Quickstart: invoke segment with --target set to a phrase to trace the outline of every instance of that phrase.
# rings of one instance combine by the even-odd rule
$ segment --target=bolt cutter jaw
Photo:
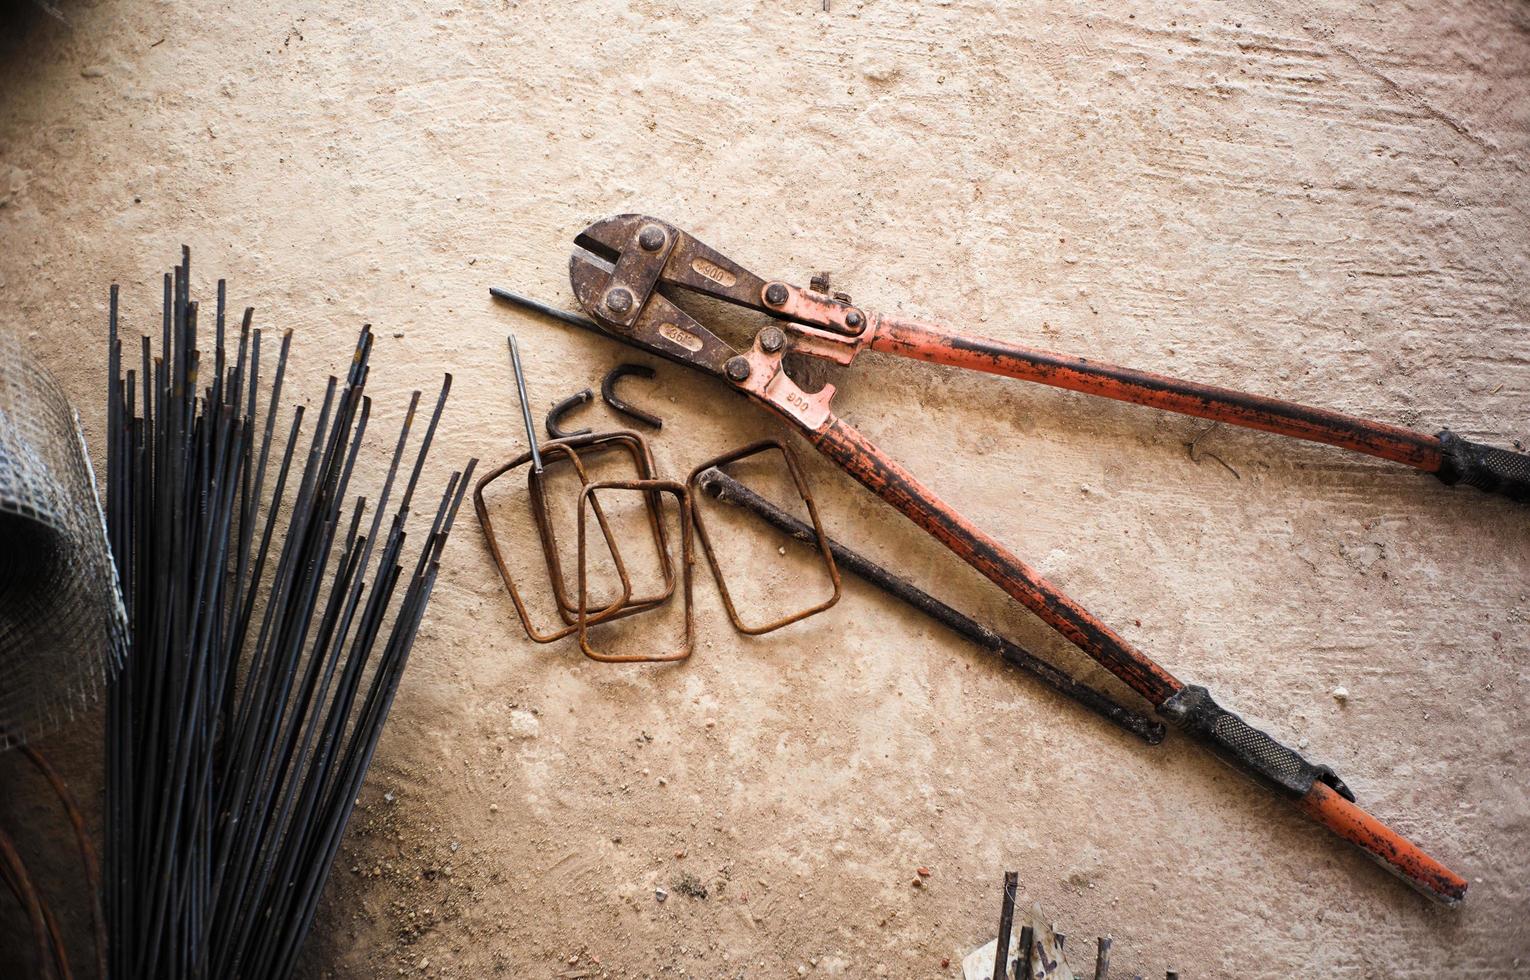
[[[632,327],[646,302],[656,292],[673,294],[672,290],[687,290],[761,313],[779,321],[797,353],[848,365],[874,335],[877,318],[844,299],[776,280],[766,280],[684,231],[664,221],[644,215],[624,214],[597,222],[575,237],[576,247],[610,265],[609,276],[593,295],[594,306],[581,294],[581,302],[598,321]]]
[[[848,303],[777,281],[764,280],[673,225],[644,215],[626,214],[596,222],[579,235],[570,262],[570,281],[578,301],[602,329],[632,346],[717,377],[754,396],[811,433],[829,422],[833,385],[809,394],[787,375],[782,365],[786,353],[795,352],[848,364],[870,335],[865,314]],[[670,299],[677,290],[687,290],[768,315],[784,325],[760,329],[748,351],[734,348]]]
[[[738,352],[650,286],[641,297],[633,295],[630,287],[616,278],[614,266],[590,253],[576,251],[570,258],[570,278],[573,291],[580,304],[604,331],[629,345],[699,371],[719,377],[724,377],[724,365]],[[612,309],[613,297],[617,305],[626,307],[620,314]]]

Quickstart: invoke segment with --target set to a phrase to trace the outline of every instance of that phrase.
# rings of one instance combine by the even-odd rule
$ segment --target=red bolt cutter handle
[[[851,425],[831,415],[814,431],[793,419],[826,457],[954,552],[1161,710],[1183,692],[1198,692],[1210,702],[1203,689],[1187,686],[1125,640],[987,534],[975,527]],[[1216,723],[1202,728],[1181,725],[1235,765],[1295,796],[1304,815],[1359,847],[1425,895],[1450,906],[1465,896],[1468,882],[1345,797],[1347,790],[1334,778],[1337,788],[1316,772],[1295,783],[1277,779],[1292,767],[1308,765],[1301,757],[1212,703]]]
[[[940,325],[882,315],[869,344],[871,349],[921,360],[1000,375],[1335,446],[1401,463],[1429,472],[1439,472],[1442,462],[1440,438],[1389,424],[1225,388],[1182,380],[1092,360],[964,335]]]
[[[1299,801],[1298,808],[1305,816],[1365,851],[1384,867],[1430,898],[1448,906],[1454,906],[1464,899],[1468,886],[1467,881],[1326,784],[1317,781],[1308,794]]]

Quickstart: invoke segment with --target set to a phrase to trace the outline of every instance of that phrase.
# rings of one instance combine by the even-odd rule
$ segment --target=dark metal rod
[[[992,980],[1008,980],[1008,969],[1014,911],[1018,886],[1018,873],[1014,871],[1005,872],[998,936],[996,946]]]
[[[1097,939],[1097,951],[1094,980],[1107,980],[1113,942],[1111,936],[1102,936]]]
[[[1165,733],[1164,725],[1121,705],[1100,691],[1081,683],[992,630],[933,597],[869,559],[831,538],[829,544],[837,564],[984,648],[997,653],[1008,662],[1037,676],[1041,681],[1119,727],[1154,745],[1162,741]],[[745,508],[783,532],[809,544],[817,544],[813,529],[722,471],[712,467],[699,477],[700,488],[723,502]]]
[[[414,494],[453,383],[453,376],[449,372],[443,376],[443,381],[433,413],[424,433],[409,480],[399,506],[399,514],[401,519],[409,514]]]
[[[535,473],[540,474],[544,471],[527,392],[524,374],[516,338],[512,333],[508,339],[511,362],[525,429],[528,440]]]
[[[569,325],[575,326],[603,336],[610,336],[597,323],[585,317],[499,287],[490,287],[489,291],[492,297],[508,302],[521,308]]]
[[[1031,969],[1035,940],[1034,927],[1027,923],[1022,926],[1020,938],[1020,953],[1016,974],[1017,980],[1031,980],[1032,973]]]
[[[142,371],[123,375],[115,288],[110,314],[106,517],[129,623],[129,655],[109,687],[106,720],[106,950],[110,975],[128,978],[235,975],[273,979],[291,974],[419,627],[466,477],[454,473],[402,597],[397,603],[408,506],[451,383],[447,377],[391,528],[376,578],[367,583],[369,560],[419,401],[412,398],[373,516],[362,496],[346,514],[372,404],[363,393],[374,336],[364,327],[341,391],[333,378],[290,507],[284,494],[301,430],[302,406],[295,406],[272,500],[263,497],[288,345],[285,338],[265,419],[256,422],[260,335],[246,313],[236,354],[228,347],[225,286],[219,282],[212,351],[198,351],[197,304],[191,299],[189,253],[165,279],[161,349],[156,359],[144,338]],[[278,527],[282,536],[275,572],[268,580],[263,572]],[[374,645],[387,623],[393,622],[379,661],[370,662]],[[350,706],[368,677],[366,700],[356,715]],[[257,605],[265,608],[257,635],[248,630]]]

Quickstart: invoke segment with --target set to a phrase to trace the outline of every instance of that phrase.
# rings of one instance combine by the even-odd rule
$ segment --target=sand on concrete
[[[120,281],[130,334],[157,323],[158,277],[190,243],[201,294],[221,275],[267,330],[295,330],[289,391],[317,398],[364,321],[379,332],[372,379],[377,433],[396,423],[411,390],[456,377],[430,480],[474,454],[494,463],[524,448],[503,344],[519,334],[539,413],[629,356],[609,344],[490,304],[491,283],[570,304],[565,268],[573,234],[600,216],[637,209],[673,220],[762,274],[803,281],[820,269],[866,306],[947,319],[971,331],[1506,444],[1528,437],[1530,14],[1517,4],[1186,3],[798,2],[181,3],[104,0],[12,13],[0,71],[0,322],[23,333],[74,395],[94,447],[101,446],[106,287]],[[840,376],[836,408],[957,506],[1163,663],[1341,771],[1366,806],[1472,878],[1465,908],[1438,911],[1279,802],[1176,738],[1149,750],[854,580],[832,612],[758,641],[732,634],[709,579],[698,583],[699,646],[683,667],[610,667],[524,640],[472,520],[457,535],[301,969],[310,977],[943,977],[994,931],[1004,869],[1078,941],[1111,932],[1118,975],[1390,977],[1523,975],[1530,967],[1530,803],[1520,762],[1530,745],[1530,535],[1522,508],[1362,457],[1012,382],[872,356]],[[815,455],[808,467],[831,532],[1102,684],[1032,618]],[[655,383],[630,388],[670,420],[653,445],[664,475],[780,427],[713,386],[662,363]],[[8,822],[37,828],[49,812],[15,758],[0,759]],[[90,725],[48,741],[94,807],[100,807]],[[757,619],[794,603],[794,575],[770,574],[744,604]],[[44,871],[66,894],[73,881],[66,852]],[[26,962],[7,941],[0,973]]]

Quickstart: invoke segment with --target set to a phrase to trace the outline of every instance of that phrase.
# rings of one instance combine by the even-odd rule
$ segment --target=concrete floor
[[[538,408],[593,383],[625,353],[489,303],[491,283],[570,304],[565,263],[573,235],[599,216],[636,209],[672,219],[761,273],[801,281],[822,268],[864,305],[947,319],[969,330],[1507,445],[1530,436],[1530,179],[1530,12],[1516,2],[1007,4],[964,0],[703,4],[668,2],[179,3],[106,0],[62,5],[63,23],[25,6],[10,13],[0,69],[0,326],[22,332],[74,394],[94,445],[101,441],[106,287],[120,281],[130,332],[157,322],[158,277],[189,242],[203,295],[219,275],[268,329],[295,329],[290,391],[316,397],[364,321],[377,325],[373,418],[395,423],[411,389],[456,376],[432,479],[474,454],[494,463],[524,448],[503,343],[519,334]],[[1466,906],[1436,910],[1343,845],[1178,738],[1149,750],[854,580],[833,611],[760,641],[735,637],[703,576],[697,656],[677,669],[608,666],[525,641],[472,520],[460,527],[306,958],[304,976],[613,977],[955,976],[959,957],[993,935],[1003,870],[1072,937],[1116,936],[1117,976],[1499,977],[1530,974],[1530,798],[1520,763],[1530,746],[1530,532],[1522,508],[1366,458],[1011,382],[869,356],[842,377],[837,410],[1145,651],[1342,772],[1367,807],[1472,879]],[[807,462],[831,530],[1035,647],[1082,669],[1039,624],[816,456]],[[667,364],[632,391],[670,419],[653,445],[666,476],[779,425]],[[47,741],[87,799],[97,778],[90,725]],[[791,575],[760,575],[746,610],[758,617],[799,602]],[[13,759],[0,759],[11,818],[42,821]],[[687,874],[708,888],[705,900],[675,891]]]

